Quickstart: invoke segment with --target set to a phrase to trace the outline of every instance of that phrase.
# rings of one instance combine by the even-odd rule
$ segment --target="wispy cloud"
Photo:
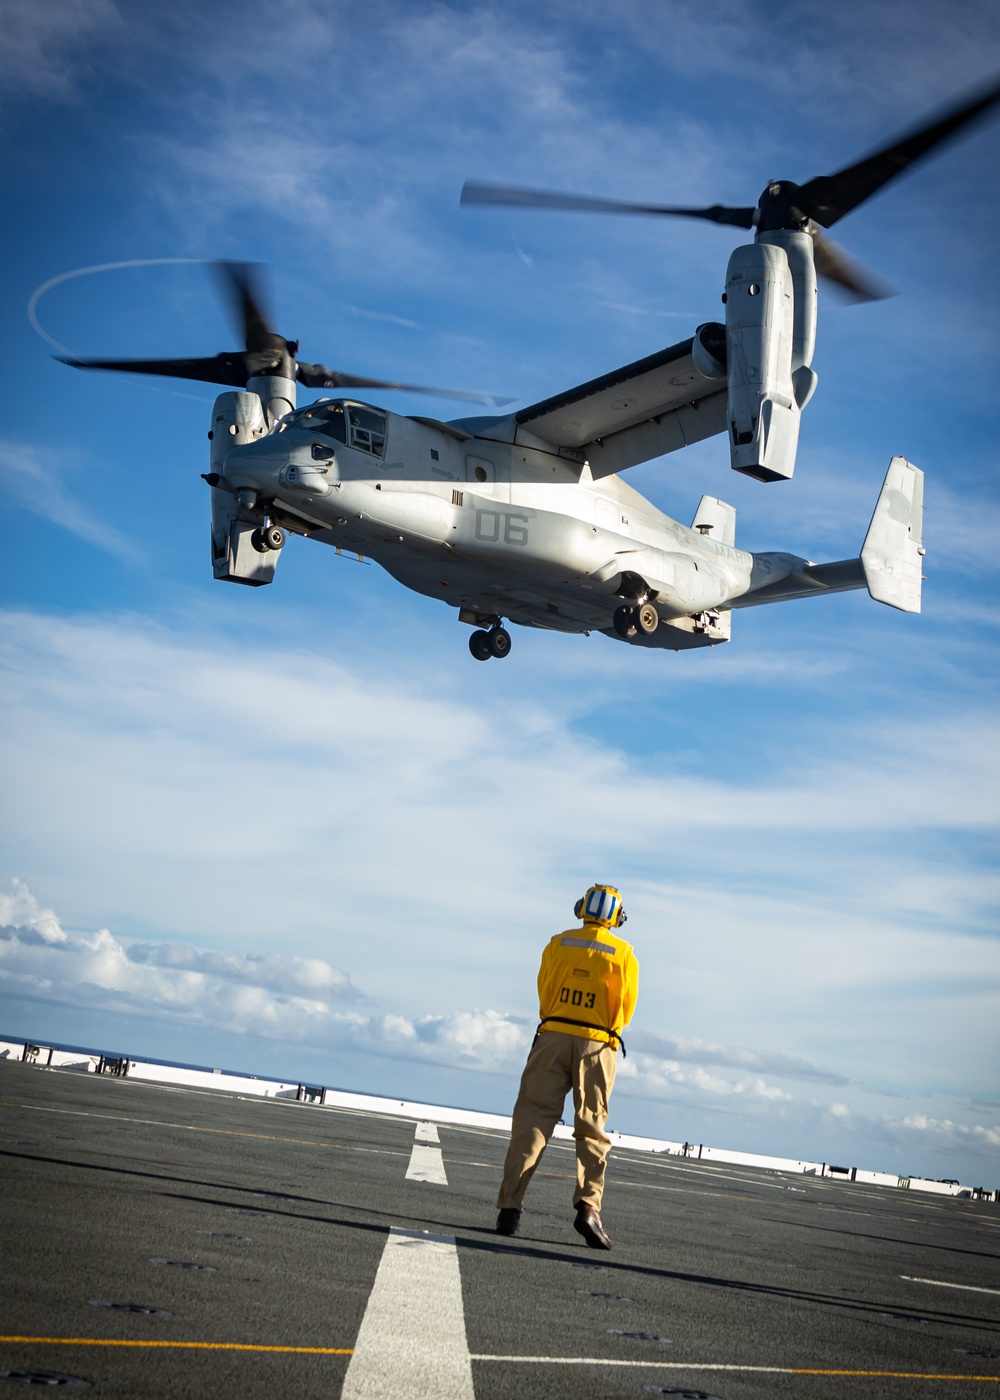
[[[845,1086],[850,1081],[841,1074],[820,1068],[799,1057],[778,1053],[769,1053],[694,1039],[639,1032],[630,1037],[633,1048],[663,1060],[682,1061],[689,1064],[723,1066],[796,1080]]]
[[[679,318],[691,323],[691,334],[701,318],[701,313],[694,311],[684,311],[662,310],[651,307],[644,307],[631,305],[610,301],[603,301],[599,304],[612,310],[623,312],[633,315],[658,317],[663,318]]]
[[[181,944],[134,942],[127,947],[129,962],[170,972],[182,971],[281,993],[292,992],[354,1000],[359,994],[346,974],[335,969],[327,961],[269,954],[251,956],[207,951]]]
[[[420,329],[420,324],[413,320],[395,314],[365,309],[346,304],[344,308],[350,315],[370,320],[383,322],[411,329]]]
[[[62,477],[67,465],[67,453],[0,439],[0,488],[21,506],[80,537],[90,544],[130,563],[139,557],[136,547],[118,530],[90,510],[65,487]]]
[[[28,94],[42,95],[50,99],[71,94],[78,79],[90,72],[93,59],[91,46],[96,40],[113,41],[123,37],[126,25],[114,0],[50,0],[42,6],[27,0],[7,0],[3,9],[3,44],[0,48],[0,82],[7,105],[13,97]]]

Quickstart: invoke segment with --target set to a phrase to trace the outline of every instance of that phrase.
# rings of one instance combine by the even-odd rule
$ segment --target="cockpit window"
[[[348,404],[347,408],[350,424],[350,445],[354,447],[380,457],[384,455],[386,426],[386,414],[380,411],[366,406]]]
[[[346,444],[347,440],[345,406],[340,402],[321,401],[295,411],[285,417],[282,424],[283,429],[292,427],[305,431],[316,432],[334,440]]]

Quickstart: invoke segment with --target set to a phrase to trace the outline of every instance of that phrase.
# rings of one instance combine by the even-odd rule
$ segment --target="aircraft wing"
[[[517,425],[548,444],[580,453],[588,462],[595,480],[675,450],[726,430],[727,394],[724,327],[713,322],[698,328],[696,336],[515,413]]]

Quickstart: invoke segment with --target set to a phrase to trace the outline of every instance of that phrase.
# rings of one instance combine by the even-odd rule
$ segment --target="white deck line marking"
[[[623,1360],[589,1357],[561,1357],[472,1354],[470,1360],[474,1362],[502,1362],[531,1365],[589,1366],[596,1368],[654,1368],[660,1371],[714,1372],[744,1374],[780,1374],[807,1377],[828,1377],[934,1380],[947,1380],[989,1383],[996,1383],[999,1377],[974,1373],[948,1374],[868,1369],[777,1366],[764,1366],[732,1363],[672,1362],[649,1360]]]
[[[428,1122],[417,1122],[415,1130],[415,1141],[434,1144],[439,1144],[440,1140],[437,1127],[434,1123]]]
[[[736,1181],[746,1184],[759,1185],[781,1191],[789,1189],[785,1183],[762,1182],[751,1176],[745,1176],[734,1173],[721,1171],[714,1167],[712,1163],[706,1162],[704,1167],[711,1170],[711,1179],[718,1180],[723,1179]],[[672,1161],[661,1166],[646,1162],[628,1159],[628,1164],[649,1170],[702,1176],[703,1180],[708,1178],[700,1168],[678,1166]],[[810,1182],[821,1178],[805,1177],[802,1173],[803,1179]],[[630,1149],[618,1149],[624,1151]]]
[[[626,1360],[591,1357],[557,1357],[472,1354],[470,1360],[476,1362],[504,1362],[508,1363],[629,1368],[651,1368],[676,1371],[711,1371],[768,1374],[794,1374],[794,1368],[777,1366],[763,1366],[717,1363],[665,1362],[661,1360]]]
[[[963,1285],[949,1282],[903,1275],[899,1277],[905,1280],[930,1285],[958,1289],[962,1291],[970,1291],[1000,1296],[1000,1289],[988,1288],[979,1286]]]
[[[358,1152],[370,1155],[406,1156],[405,1152],[395,1149],[379,1149],[358,1147],[351,1144],[335,1143],[324,1143],[318,1140],[306,1139],[293,1139],[265,1133],[246,1133],[162,1120],[143,1120],[128,1116],[62,1109],[0,1100],[0,1109],[5,1107],[112,1121],[141,1126],[159,1126],[180,1131],[190,1131],[222,1136],[226,1135],[278,1141],[295,1142],[301,1145],[315,1145],[332,1150]],[[256,1099],[249,1099],[245,1102],[262,1102]]]
[[[341,1400],[383,1400],[398,1393],[426,1400],[475,1400],[464,1316],[458,1255],[454,1237],[393,1228],[389,1234],[344,1382]]]
[[[415,1143],[412,1149],[410,1160],[406,1173],[406,1179],[447,1186],[448,1184],[441,1148]]]

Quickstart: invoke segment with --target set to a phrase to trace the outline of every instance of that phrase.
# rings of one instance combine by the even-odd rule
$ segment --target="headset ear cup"
[[[574,915],[578,920],[582,917],[584,906],[584,901],[582,897],[576,901],[574,908]]]

